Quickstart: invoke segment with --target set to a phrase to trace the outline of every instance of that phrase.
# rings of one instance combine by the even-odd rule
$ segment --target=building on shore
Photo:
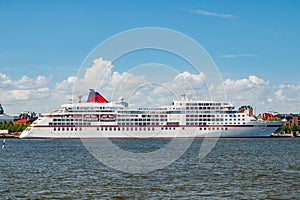
[[[287,126],[289,129],[291,125],[293,123],[295,123],[296,126],[298,126],[300,121],[299,122],[300,114],[295,114],[289,113],[291,114],[278,114],[278,117],[282,119],[286,119],[286,121],[284,125],[282,126]]]

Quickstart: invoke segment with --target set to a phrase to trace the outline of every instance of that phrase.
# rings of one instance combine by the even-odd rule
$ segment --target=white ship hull
[[[107,130],[95,127],[82,127],[82,131],[67,131],[61,132],[53,131],[53,127],[35,127],[28,131],[24,131],[20,136],[20,138],[55,138],[60,139],[67,138],[65,139],[80,138],[186,138],[205,137],[216,138],[220,137],[229,138],[261,137],[270,137],[272,133],[282,125],[282,122],[267,122],[269,121],[242,126],[228,126],[224,127],[220,126],[210,127],[164,127],[162,131],[162,127],[106,127]]]

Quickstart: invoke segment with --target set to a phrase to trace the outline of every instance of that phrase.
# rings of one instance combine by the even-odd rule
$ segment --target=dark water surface
[[[203,140],[195,140],[189,150],[175,162],[163,169],[145,174],[129,174],[111,169],[95,159],[85,148],[80,140],[33,140],[7,139],[4,151],[0,151],[0,199],[175,199],[179,198],[186,199],[300,199],[300,138],[256,138],[251,139],[220,139],[212,151],[203,160],[197,156]],[[155,150],[169,142],[165,140],[117,140],[113,142],[124,148],[134,152]]]

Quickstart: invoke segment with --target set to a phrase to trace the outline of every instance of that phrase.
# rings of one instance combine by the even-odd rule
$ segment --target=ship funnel
[[[109,101],[105,98],[98,92],[97,93],[94,89],[90,89],[89,95],[87,101],[87,102],[100,103],[109,103]]]

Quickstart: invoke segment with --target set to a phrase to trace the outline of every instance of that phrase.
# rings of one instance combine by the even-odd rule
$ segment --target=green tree
[[[11,133],[13,128],[13,123],[12,122],[8,122],[7,125],[7,131],[8,129]]]
[[[297,131],[297,127],[298,128],[295,122],[292,122],[290,126],[290,131],[294,132]]]
[[[279,129],[279,131],[282,131],[287,132],[288,131],[288,127],[284,125],[283,127],[282,125]]]
[[[4,121],[3,124],[3,129],[7,129],[8,125],[7,121]]]
[[[17,132],[21,132],[25,130],[30,124],[23,123],[21,124],[15,124],[12,122],[8,122],[4,121],[6,122],[0,122],[0,130],[10,130],[8,131],[12,133]]]

